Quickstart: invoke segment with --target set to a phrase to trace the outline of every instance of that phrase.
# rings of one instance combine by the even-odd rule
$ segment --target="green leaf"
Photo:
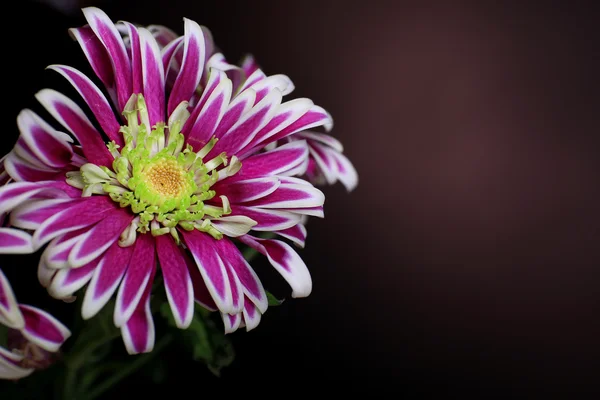
[[[268,301],[268,305],[271,306],[278,306],[282,304],[285,300],[286,299],[280,299],[282,300],[277,299],[273,294],[267,291],[266,292],[266,293]]]

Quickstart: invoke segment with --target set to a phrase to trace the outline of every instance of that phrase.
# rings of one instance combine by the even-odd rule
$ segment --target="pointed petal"
[[[246,76],[249,77],[257,70],[259,69],[259,68],[258,64],[253,56],[249,54],[247,54],[243,59],[241,63],[241,67],[244,71]]]
[[[123,231],[131,222],[135,216],[125,209],[115,209],[98,223],[83,236],[81,240],[75,245],[69,255],[69,264],[75,268],[86,264],[98,257],[108,249],[112,244],[116,242]]]
[[[305,208],[322,206],[325,199],[324,194],[318,189],[312,186],[307,185],[291,184],[286,183],[279,186],[273,193],[254,201],[247,203],[249,206],[276,209],[282,209]]]
[[[339,180],[345,187],[348,192],[352,191],[357,187],[359,178],[357,172],[355,168],[348,158],[344,155],[335,151],[331,151],[330,154],[335,160],[337,168],[337,176]]]
[[[69,196],[61,190],[63,185],[61,183],[53,181],[46,181],[44,182],[21,182],[11,183],[0,187],[0,213],[5,213],[10,211],[19,205],[31,199],[42,198],[65,198]]]
[[[149,117],[151,126],[154,126],[157,122],[165,122],[165,82],[163,66],[159,48],[151,33],[143,27],[139,29],[140,38],[141,54],[144,97],[148,108]]]
[[[45,350],[53,352],[56,352],[60,347],[71,335],[70,331],[58,320],[46,312],[37,308],[25,305],[20,305],[19,307],[25,319],[25,327],[21,332],[25,338]]]
[[[193,257],[196,262],[205,283],[213,299],[221,312],[229,313],[234,311],[231,289],[225,265],[219,256],[214,246],[214,239],[209,235],[195,230],[190,232],[182,231],[184,240]]]
[[[0,228],[0,254],[28,254],[34,252],[31,235],[23,231],[10,228]]]
[[[6,350],[0,347],[0,379],[15,380],[21,379],[30,375],[35,369],[32,368],[28,369],[20,367],[18,364],[23,358],[23,356],[17,355]]]
[[[35,249],[39,249],[43,244],[60,235],[69,232],[89,226],[99,221],[112,211],[118,211],[113,201],[107,196],[92,196],[76,203],[71,207],[64,210],[45,220],[35,232],[33,236],[33,244]]]
[[[254,155],[244,160],[240,172],[229,179],[238,180],[266,176],[278,175],[286,172],[298,166],[308,158],[308,148],[306,142],[302,140],[288,143],[266,152]]]
[[[165,26],[159,25],[149,25],[147,28],[152,34],[159,46],[163,48],[171,42],[177,38],[177,34],[173,31]]]
[[[125,105],[132,93],[132,80],[131,67],[125,46],[121,37],[116,27],[107,15],[101,10],[95,7],[87,7],[82,10],[88,23],[98,38],[104,46],[109,56],[113,68],[113,72],[116,84],[119,110],[123,110]]]
[[[150,296],[152,285],[152,279],[147,282],[145,291],[137,307],[127,322],[121,328],[121,332],[126,349],[129,354],[149,353],[153,350],[155,339],[155,329],[150,307]]]
[[[324,211],[323,206],[318,206],[314,207],[307,207],[283,208],[279,208],[278,211],[284,211],[291,212],[297,214],[301,216],[312,216],[320,218],[324,218]]]
[[[218,308],[213,299],[201,275],[198,267],[195,262],[190,256],[185,257],[187,266],[192,282],[194,293],[194,297],[196,302],[205,308],[210,311],[217,311]]]
[[[229,131],[236,122],[251,109],[254,104],[256,93],[252,90],[247,90],[234,98],[229,104],[226,111],[214,133],[215,137],[220,139],[225,133]]]
[[[221,258],[227,261],[227,265],[235,274],[241,283],[243,292],[262,312],[266,311],[268,304],[266,293],[260,280],[255,272],[244,258],[236,246],[229,240],[224,238],[216,242],[217,249]]]
[[[287,244],[278,240],[256,238],[249,235],[245,235],[239,239],[247,245],[255,249],[268,258],[271,264],[282,276],[292,288],[292,297],[307,297],[312,292],[312,280],[309,272],[304,262],[294,250]]]
[[[114,86],[114,74],[109,56],[104,46],[89,26],[78,28],[72,28],[68,30],[70,34],[80,45],[93,70],[108,90]]]
[[[67,129],[71,133],[72,133],[82,146],[85,157],[91,162],[97,165],[112,166],[113,158],[105,145],[101,136],[94,127],[80,107],[76,105],[73,101],[62,94],[51,89],[43,89],[35,95],[37,99],[51,115]]]
[[[82,317],[87,320],[97,314],[100,310],[108,301],[117,288],[129,264],[133,250],[132,246],[124,248],[119,246],[116,242],[113,244],[104,255],[95,269],[89,285],[86,291],[82,307]]]
[[[89,282],[101,260],[100,258],[99,258],[79,268],[67,268],[56,271],[48,288],[48,292],[53,298],[60,299],[66,299],[72,297],[76,291],[80,289]]]
[[[223,320],[224,326],[224,331],[227,335],[228,334],[235,332],[239,327],[241,322],[241,312],[240,312],[233,314],[221,313],[221,316]]]
[[[227,196],[228,200],[233,204],[247,202],[259,199],[272,193],[280,186],[280,181],[275,177],[266,177],[255,178],[242,180],[238,180],[233,182],[228,182],[228,180],[221,181],[215,184],[213,188],[220,196],[222,195]]]
[[[341,153],[343,152],[343,146],[341,142],[335,138],[333,136],[317,132],[307,131],[296,133],[295,137],[300,138],[306,139],[308,142],[313,141],[318,142],[329,147],[338,152]]]
[[[239,67],[235,65],[228,63],[222,53],[214,53],[208,60],[206,64],[205,71],[206,75],[206,69],[211,70],[209,69],[215,68],[226,73],[232,83],[233,93],[239,88],[241,84],[244,80],[246,76],[243,70]]]
[[[22,329],[25,323],[22,315],[20,311],[13,291],[8,280],[0,268],[0,323],[14,329]]]
[[[47,288],[49,287],[56,272],[57,271],[48,267],[45,261],[42,256],[39,261],[38,266],[37,274],[38,280],[42,286],[42,287]]]
[[[230,216],[240,215],[248,217],[258,223],[251,229],[258,231],[276,231],[286,229],[296,225],[300,222],[301,218],[300,214],[285,211],[266,209],[255,207],[248,207],[239,205],[235,205],[232,209]]]
[[[178,62],[175,56],[176,53],[180,52],[183,45],[183,36],[174,40],[164,47],[161,51],[161,57],[163,65],[163,69],[165,73],[165,80],[170,74],[171,69],[175,69],[175,64],[179,63]],[[177,73],[179,70],[179,64],[176,67]]]
[[[245,305],[243,311],[243,317],[247,332],[255,328],[259,325],[261,318],[261,312],[247,297],[245,300]]]
[[[68,260],[69,255],[75,245],[84,238],[88,231],[87,227],[86,228],[68,232],[53,239],[46,247],[42,254],[41,260],[42,258],[49,269],[61,269],[70,267]]]
[[[36,230],[43,222],[57,213],[75,204],[79,200],[59,198],[60,199],[45,199],[32,201],[24,203],[13,210],[10,215],[10,224],[15,227],[30,230]]]
[[[183,101],[189,101],[199,84],[203,71],[205,55],[205,41],[203,31],[197,23],[185,17],[184,22],[184,45],[183,62],[180,70],[171,92],[168,104],[168,116]]]
[[[225,235],[231,237],[236,237],[245,235],[258,223],[245,216],[232,216],[228,215],[228,216],[215,219],[211,220],[212,225],[219,231]]]
[[[93,113],[103,131],[110,140],[114,140],[118,145],[123,146],[123,138],[119,131],[120,126],[110,105],[104,95],[100,90],[89,78],[79,71],[72,67],[61,65],[52,65],[47,68],[59,73],[67,79],[80,94]]]
[[[57,168],[63,167],[70,163],[73,151],[69,142],[72,142],[69,136],[56,131],[31,110],[25,109],[20,112],[17,118],[17,123],[21,136],[35,156],[47,166]]]
[[[126,21],[119,21],[117,29],[122,28],[126,33],[128,41],[128,49],[130,53],[131,69],[132,89],[132,93],[143,93],[141,49],[140,44],[140,35],[136,26]]]
[[[263,99],[266,95],[275,90],[279,91],[284,96],[290,93],[294,90],[294,85],[288,76],[280,74],[272,75],[258,81],[246,87],[252,89],[257,92],[256,99],[256,103]]]
[[[48,167],[40,167],[35,164],[23,159],[16,154],[16,152],[11,152],[6,157],[4,164],[7,172],[13,180],[20,182],[35,182],[59,179],[64,176],[64,172]]]
[[[114,315],[114,320],[115,326],[120,327],[131,318],[133,313],[137,309],[145,289],[150,279],[154,274],[156,268],[155,245],[153,237],[147,234],[142,234],[137,236],[132,257],[133,261],[127,271],[118,292]]]
[[[276,231],[275,233],[291,241],[299,247],[304,248],[307,235],[307,230],[303,224],[298,224],[290,228],[284,230]]]
[[[170,235],[161,235],[156,238],[156,247],[159,261],[163,275],[168,300],[177,326],[183,329],[187,328],[191,322],[193,317],[194,305],[193,288],[191,279],[188,272],[185,258],[186,256],[182,249],[178,246]]]

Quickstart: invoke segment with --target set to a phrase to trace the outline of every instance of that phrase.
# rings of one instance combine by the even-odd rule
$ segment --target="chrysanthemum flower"
[[[306,215],[323,216],[324,194],[301,178],[309,163],[307,142],[300,139],[266,151],[268,145],[315,126],[331,127],[331,116],[308,99],[282,100],[294,87],[284,75],[266,76],[258,67],[247,77],[245,69],[231,65],[215,49],[207,29],[186,18],[182,38],[163,27],[140,28],[124,21],[116,26],[99,8],[88,8],[83,11],[89,25],[71,30],[105,89],[105,93],[82,73],[71,67],[55,65],[48,67],[62,75],[76,88],[94,117],[92,121],[74,101],[51,89],[41,90],[35,97],[62,127],[59,131],[28,109],[17,117],[21,135],[13,151],[5,159],[6,170],[13,181],[0,189],[0,214],[7,213],[11,227],[21,228],[22,250],[36,251],[45,246],[39,263],[39,278],[55,298],[69,299],[87,283],[82,309],[83,318],[93,317],[117,292],[114,321],[121,329],[129,353],[151,351],[155,339],[149,296],[158,264],[176,324],[183,329],[191,323],[194,301],[221,313],[227,333],[243,325],[250,330],[258,324],[269,303],[260,280],[240,252],[239,246],[250,246],[266,256],[274,268],[289,282],[294,298],[310,295],[312,284],[308,269],[293,248],[283,240],[262,238],[256,233],[271,232],[302,247],[307,233],[301,222]]]
[[[42,369],[52,363],[53,356],[70,335],[70,331],[61,323],[52,316],[46,312],[34,307],[17,303],[14,293],[5,275],[0,269],[0,324],[9,328],[9,342],[12,352],[0,347],[0,379],[18,380],[27,376],[37,369]]]

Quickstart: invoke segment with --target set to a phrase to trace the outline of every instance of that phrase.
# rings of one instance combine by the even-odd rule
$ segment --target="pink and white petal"
[[[281,174],[294,168],[303,163],[308,157],[308,147],[305,141],[296,141],[285,144],[272,150],[254,155],[244,160],[241,169],[238,173],[229,179],[239,180],[257,177],[269,176]]]
[[[313,105],[309,111],[308,111],[295,121],[280,131],[271,135],[256,145],[254,149],[260,149],[271,143],[282,139],[301,131],[319,126],[324,126],[327,131],[331,130],[333,124],[333,120],[329,113],[319,106]]]
[[[21,331],[22,335],[31,342],[43,349],[52,352],[56,352],[61,346],[71,335],[70,330],[54,317],[48,313],[44,311],[34,307],[26,305],[20,305],[19,307],[25,319],[25,327]]]
[[[219,256],[225,265],[229,280],[232,293],[233,307],[234,313],[239,313],[242,311],[244,303],[244,294],[243,290],[242,285],[237,275],[231,266],[228,260],[224,259]]]
[[[181,36],[171,42],[161,50],[161,57],[163,65],[163,69],[165,73],[165,81],[169,77],[174,75],[179,72],[180,65],[178,64],[177,57],[175,57],[176,54],[181,52],[183,45],[183,36]],[[173,80],[174,83],[175,76]]]
[[[267,78],[263,71],[257,68],[258,69],[254,70],[251,74],[246,74],[247,78],[246,80],[241,87],[239,91],[240,95],[247,91],[250,87],[258,82],[263,80]]]
[[[24,140],[30,150],[34,153],[36,157],[46,165],[50,167],[59,168],[66,166],[70,162],[73,152],[71,145],[72,139],[67,135],[56,131],[36,114],[32,111],[28,109],[23,109],[17,117],[17,123],[21,136],[20,138]]]
[[[127,210],[118,208],[113,211],[82,236],[81,240],[76,243],[70,253],[68,261],[71,267],[76,268],[86,264],[98,257],[108,249],[112,244],[118,240],[120,235],[136,216]]]
[[[168,116],[183,101],[189,101],[199,84],[203,72],[205,56],[205,40],[203,32],[200,26],[195,22],[186,18],[184,20],[184,39],[183,62],[180,70],[172,89],[168,103]]]
[[[264,177],[247,179],[229,182],[227,180],[218,182],[212,188],[220,195],[227,196],[228,200],[233,204],[247,202],[259,199],[272,193],[280,186],[280,181],[275,177],[266,176]]]
[[[23,356],[8,351],[1,347],[0,348],[0,379],[14,380],[18,380],[28,376],[36,370],[32,368],[23,368],[18,365],[23,360]]]
[[[200,273],[199,269],[194,260],[190,257],[186,256],[186,263],[192,282],[194,293],[194,297],[196,302],[202,306],[210,311],[217,311],[218,308],[213,299]]]
[[[60,269],[70,267],[68,260],[69,255],[76,243],[80,241],[87,233],[88,229],[84,228],[78,230],[72,231],[59,236],[53,239],[46,247],[42,254],[41,259],[43,259],[47,267],[51,269]]]
[[[154,275],[156,267],[156,258],[155,243],[153,237],[147,234],[142,234],[137,237],[134,247],[132,258],[135,262],[131,263],[119,288],[114,313],[114,320],[115,326],[120,327],[131,318],[139,303],[150,279]]]
[[[261,312],[265,312],[268,306],[268,300],[264,289],[262,283],[255,272],[244,258],[237,247],[229,240],[223,239],[216,244],[221,259],[226,260],[229,266],[236,275],[240,282],[245,296],[251,300],[258,307]]]
[[[215,219],[211,220],[212,225],[219,231],[225,235],[231,237],[236,237],[244,235],[248,233],[253,227],[257,225],[257,222],[253,220],[246,216],[239,215],[235,216],[228,215],[228,216]]]
[[[255,135],[272,119],[281,103],[281,91],[274,90],[269,93],[251,109],[247,112],[222,136],[213,149],[214,155],[224,151],[228,154],[237,154],[237,152],[251,142]]]
[[[59,179],[64,176],[64,172],[53,168],[44,167],[40,167],[35,164],[25,160],[18,156],[15,152],[10,152],[7,156],[4,162],[5,167],[7,172],[12,179],[18,182],[35,182]]]
[[[261,320],[262,312],[246,297],[243,312],[243,317],[246,327],[246,331],[250,331],[258,326]]]
[[[256,145],[266,142],[269,138],[295,122],[302,116],[307,113],[314,104],[310,99],[303,98],[299,98],[281,104],[273,117],[266,126],[261,129],[250,142],[244,148],[240,150],[239,156],[242,160],[254,150]]]
[[[11,226],[29,230],[36,230],[43,222],[57,213],[71,206],[79,200],[59,198],[60,199],[42,199],[24,203],[11,211],[9,222],[10,221]]]
[[[257,238],[248,235],[239,238],[242,242],[256,250],[267,257],[271,264],[282,276],[288,283],[292,289],[292,297],[307,297],[312,292],[312,280],[309,272],[304,262],[296,252],[287,244],[278,240]]]
[[[298,224],[290,228],[284,230],[276,231],[275,233],[291,241],[300,248],[304,248],[307,235],[307,230],[303,224]]]
[[[274,90],[280,91],[282,96],[284,96],[290,93],[294,90],[294,85],[288,76],[280,74],[272,75],[253,84],[248,88],[255,90],[257,94],[256,99],[256,104],[261,100],[267,95]]]
[[[285,211],[292,212],[301,216],[302,217],[309,216],[313,216],[319,218],[324,218],[324,211],[323,206],[317,206],[315,207],[305,207],[291,208],[287,209],[285,208],[279,209],[281,211]]]
[[[177,327],[183,329],[187,328],[193,319],[194,305],[194,299],[192,282],[187,268],[187,264],[185,259],[186,255],[170,235],[161,235],[156,237],[156,249],[164,280],[167,296]]]
[[[215,240],[210,235],[194,230],[189,232],[185,231],[181,231],[185,242],[195,261],[200,271],[202,277],[215,303],[220,311],[225,313],[234,312],[233,302],[231,289],[225,265],[219,256],[214,245]]]
[[[255,71],[259,69],[259,68],[258,64],[253,56],[249,54],[245,55],[241,62],[241,67],[247,77],[250,77]]]
[[[222,53],[214,53],[208,60],[206,64],[205,71],[206,75],[206,70],[210,70],[211,68],[215,68],[226,73],[232,83],[233,93],[239,88],[241,84],[244,80],[246,75],[243,70],[239,67],[235,65],[228,63]]]
[[[116,212],[119,210],[113,201],[107,196],[92,196],[76,203],[75,205],[56,214],[43,222],[33,235],[33,241],[34,249],[39,249],[42,245],[56,237],[63,234],[93,225],[104,218],[106,214],[112,211]]]
[[[230,216],[234,216],[239,215],[248,217],[258,223],[251,229],[258,231],[276,231],[286,229],[296,225],[301,221],[301,217],[299,214],[286,211],[259,208],[255,207],[248,207],[240,205],[235,205],[232,209]]]
[[[117,91],[119,110],[123,110],[125,105],[132,93],[132,76],[130,63],[126,49],[120,34],[115,26],[108,16],[101,10],[95,7],[87,7],[82,10],[89,25],[104,46],[109,56],[113,68],[113,72]]]
[[[340,153],[334,152],[332,150],[331,155],[335,159],[337,166],[338,178],[349,192],[353,190],[357,187],[358,183],[358,175],[356,169],[346,156]]]
[[[311,182],[310,182],[305,179],[291,176],[286,176],[280,175],[276,178],[278,178],[282,184],[294,184],[307,185],[312,186]]]
[[[312,157],[315,161],[318,168],[323,175],[327,183],[330,185],[334,184],[337,180],[337,164],[335,159],[330,154],[336,152],[330,148],[318,143],[312,141],[309,146],[309,150]]]
[[[110,105],[104,95],[100,90],[89,78],[79,71],[69,66],[59,65],[52,65],[47,68],[57,72],[64,76],[80,94],[90,108],[103,131],[109,139],[115,141],[118,145],[123,146],[123,138],[119,131],[120,126]]]
[[[176,33],[170,29],[164,26],[160,25],[149,25],[147,28],[152,34],[158,44],[160,48],[163,48],[178,37]]]
[[[80,45],[93,70],[104,85],[109,90],[114,87],[114,74],[110,58],[104,46],[89,26],[78,28],[72,28],[68,30],[70,34]]]
[[[222,313],[221,314],[222,319],[224,324],[224,330],[225,334],[229,334],[235,332],[239,327],[242,319],[241,317],[242,313],[239,312],[234,314]]]
[[[55,269],[48,268],[45,261],[43,257],[41,257],[38,264],[37,276],[40,283],[42,287],[47,288],[49,287],[56,272]]]
[[[317,132],[307,131],[302,131],[304,132],[299,132],[293,137],[306,139],[310,144],[310,141],[315,141],[327,146],[340,153],[344,152],[343,151],[343,146],[341,142],[335,138],[333,136]]]
[[[34,252],[34,248],[32,242],[32,237],[30,234],[23,231],[11,228],[0,228],[0,254],[29,254]]]
[[[165,121],[165,79],[162,61],[158,45],[150,32],[144,28],[140,28],[139,32],[141,45],[141,53],[143,84],[143,92],[148,110],[151,127],[157,123]]]
[[[80,289],[88,283],[92,277],[101,259],[99,258],[82,267],[70,269],[67,268],[56,271],[48,288],[47,289],[51,297],[58,299],[67,299],[72,297],[76,291]]]
[[[288,209],[303,208],[318,207],[324,205],[325,196],[320,190],[312,186],[296,184],[281,184],[273,193],[254,201],[247,203],[248,206],[275,209]]]
[[[43,181],[41,182],[14,182],[0,187],[0,213],[5,213],[10,211],[22,203],[32,199],[51,198],[66,198],[70,195],[64,191],[67,185],[62,182],[50,181]],[[79,190],[79,196],[82,194]]]
[[[11,286],[8,280],[0,268],[0,323],[10,328],[17,329],[21,329],[25,326],[25,322],[23,316],[18,307],[18,304]]]
[[[133,251],[133,246],[122,248],[115,242],[106,252],[95,269],[88,287],[85,294],[82,307],[82,318],[88,319],[96,315],[109,300],[112,295],[116,290],[130,262]]]
[[[234,124],[253,107],[256,96],[256,92],[252,90],[247,90],[234,98],[229,104],[226,112],[214,133],[215,137],[220,139],[225,133],[229,131]]]
[[[126,21],[119,21],[117,28],[125,32],[127,43],[123,42],[129,51],[129,57],[131,68],[132,89],[132,93],[143,93],[142,74],[141,48],[140,45],[140,35],[136,26]]]
[[[150,294],[153,281],[149,281],[146,287],[143,298],[139,302],[137,307],[127,322],[121,328],[121,332],[126,349],[129,354],[147,353],[153,351],[155,340],[155,329],[150,307]]]
[[[52,116],[68,130],[80,142],[85,157],[91,162],[97,165],[102,165],[111,167],[114,159],[108,150],[100,134],[89,120],[81,108],[70,99],[64,95],[52,89],[43,89],[34,96]]]
[[[202,95],[198,104],[189,120],[194,124],[186,133],[187,143],[191,145],[197,151],[201,149],[211,138],[222,119],[229,105],[232,92],[232,84],[222,71],[212,70],[211,74],[211,78],[216,77],[214,82],[209,81],[209,85]]]

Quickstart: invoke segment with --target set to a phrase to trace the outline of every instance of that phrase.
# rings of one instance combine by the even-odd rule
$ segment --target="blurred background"
[[[67,36],[67,28],[85,24],[80,7],[92,4],[102,8],[114,20],[125,20],[145,25],[159,23],[183,34],[183,16],[208,26],[226,57],[234,62],[250,51],[268,74],[285,73],[296,83],[295,96],[309,97],[332,114],[336,123],[332,133],[343,143],[361,178],[358,188],[349,195],[341,185],[326,188],[325,219],[310,222],[307,246],[301,253],[313,275],[314,291],[308,299],[289,299],[279,307],[269,308],[257,330],[231,334],[238,357],[217,379],[201,365],[182,358],[159,387],[148,385],[139,373],[119,386],[118,393],[147,394],[179,387],[224,393],[233,388],[271,397],[306,390],[389,392],[401,397],[426,397],[431,394],[498,397],[600,392],[600,147],[600,41],[595,3],[520,2],[497,4],[478,2],[341,1],[333,0],[226,2],[195,0],[46,1],[42,2],[18,1],[6,16],[4,65],[3,154],[11,149],[17,137],[16,116],[22,107],[37,107],[33,94],[44,87],[65,85],[44,67],[55,62],[89,70],[78,45]],[[287,288],[259,262],[257,269],[284,296]],[[17,287],[17,297],[27,298],[28,288]],[[35,277],[34,264],[20,267]]]

